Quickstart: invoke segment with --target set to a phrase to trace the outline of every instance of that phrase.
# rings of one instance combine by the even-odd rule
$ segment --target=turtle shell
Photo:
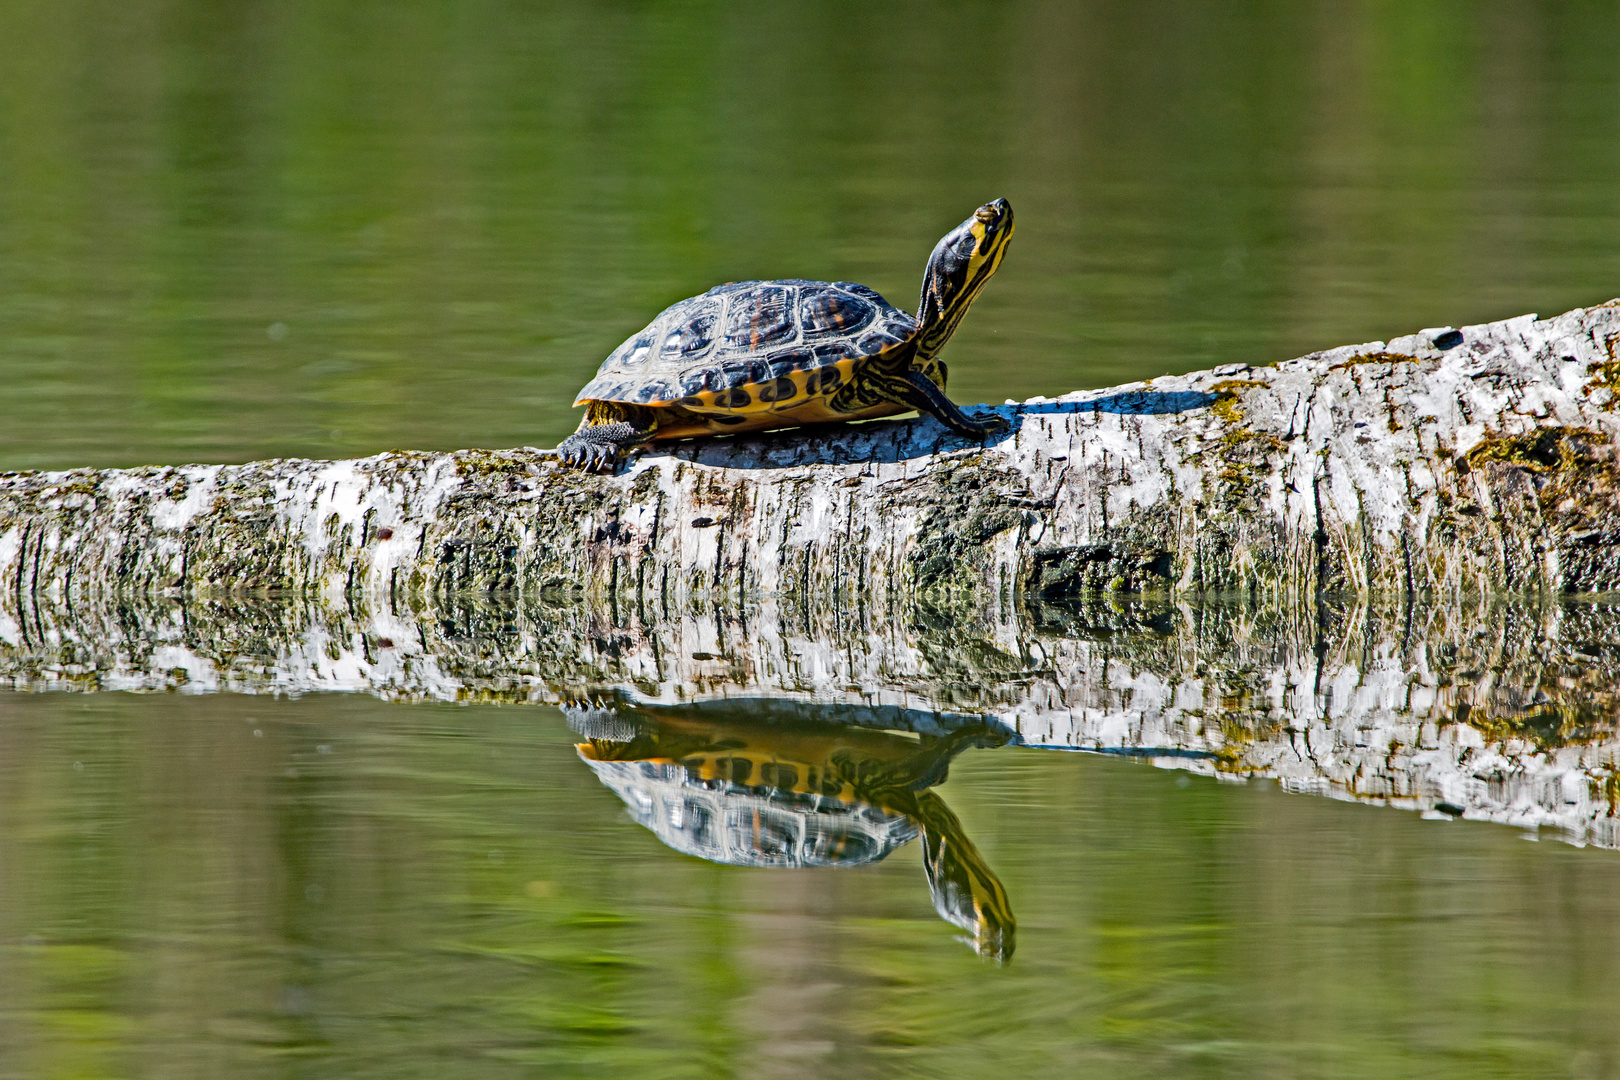
[[[863,361],[914,336],[917,326],[913,317],[893,307],[876,292],[857,283],[790,280],[731,282],[671,306],[611,353],[574,402],[613,401],[651,406],[676,406],[700,414],[744,414],[785,411],[829,396],[854,377]]]
[[[624,800],[633,818],[673,849],[719,863],[742,866],[790,868],[833,865],[850,866],[878,862],[920,834],[919,824],[905,815],[868,802],[852,802],[772,787],[698,778],[683,764],[651,761],[599,761],[581,754],[600,781]]]

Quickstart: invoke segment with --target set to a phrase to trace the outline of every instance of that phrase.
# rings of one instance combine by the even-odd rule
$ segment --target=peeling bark
[[[1330,350],[1262,369],[1238,366],[1000,408],[1014,429],[984,446],[951,434],[929,418],[658,446],[613,478],[565,471],[533,450],[389,453],[366,459],[0,475],[0,632],[15,638],[38,596],[95,605],[161,592],[298,594],[374,608],[463,593],[566,591],[607,604],[674,612],[719,600],[793,596],[809,604],[897,611],[924,595],[1000,610],[1017,598],[1109,591],[1244,592],[1299,598],[1335,591],[1379,596],[1591,591],[1620,588],[1620,415],[1620,301],[1538,322],[1533,317]]]

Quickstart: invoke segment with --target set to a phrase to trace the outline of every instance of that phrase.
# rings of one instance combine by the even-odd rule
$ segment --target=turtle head
[[[942,349],[980,290],[999,266],[1014,230],[1013,213],[1008,200],[999,198],[983,206],[939,241],[928,261],[918,313],[919,324],[917,364],[927,364]]]
[[[913,810],[923,831],[925,872],[934,906],[942,918],[971,934],[967,942],[982,956],[1004,963],[1013,955],[1017,926],[1003,884],[963,832],[960,822],[933,791],[919,793]]]

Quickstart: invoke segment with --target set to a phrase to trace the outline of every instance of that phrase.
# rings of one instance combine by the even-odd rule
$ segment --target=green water
[[[668,303],[733,278],[788,276],[861,280],[910,309],[932,243],[982,201],[1005,195],[1019,214],[1015,247],[949,349],[953,395],[964,403],[1054,393],[1242,360],[1256,363],[1435,326],[1565,310],[1620,295],[1620,8],[1613,3],[999,3],[810,5],[240,0],[6,0],[0,25],[0,469],[364,454],[395,447],[550,445],[575,425],[571,397],[613,347]]]
[[[356,455],[392,448],[552,445],[577,422],[569,403],[604,355],[666,304],[730,278],[796,276],[863,281],[909,309],[934,240],[985,199],[1007,196],[1019,214],[1012,252],[950,346],[951,396],[966,403],[1063,391],[1606,300],[1620,292],[1620,5],[1611,2],[806,4],[7,0],[0,4],[0,469]],[[1620,855],[1472,822],[1446,822],[1109,758],[1009,747],[967,749],[935,789],[1006,890],[1019,930],[1005,966],[977,957],[933,908],[917,841],[868,866],[787,870],[716,865],[669,849],[583,763],[560,713],[546,706],[401,704],[361,695],[97,694],[0,695],[0,1077],[431,1076],[958,1076],[1595,1077],[1620,1075]]]
[[[875,865],[852,869],[768,870],[718,866],[666,850],[583,765],[554,709],[406,706],[360,698],[50,695],[0,698],[0,956],[0,1071],[9,1076],[1298,1076],[1604,1076],[1620,1064],[1620,856],[1525,840],[1514,830],[1353,806],[1091,756],[1013,749],[966,750],[939,790],[1007,887],[1019,924],[1018,951],[1004,968],[976,957],[932,911],[915,843]]]

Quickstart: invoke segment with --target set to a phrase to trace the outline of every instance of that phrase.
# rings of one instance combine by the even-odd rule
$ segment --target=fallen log
[[[90,605],[154,592],[308,594],[333,605],[398,606],[458,593],[563,591],[670,612],[718,599],[797,595],[822,603],[892,611],[920,594],[1003,608],[1019,596],[1055,596],[1088,590],[1264,593],[1297,598],[1332,592],[1457,595],[1498,591],[1593,591],[1620,587],[1620,412],[1620,301],[1538,322],[1534,316],[1329,350],[1264,368],[1242,365],[1002,407],[1012,430],[983,444],[954,435],[929,418],[659,445],[615,477],[569,471],[536,450],[383,453],[367,459],[0,474],[0,626],[21,626],[39,595]]]

